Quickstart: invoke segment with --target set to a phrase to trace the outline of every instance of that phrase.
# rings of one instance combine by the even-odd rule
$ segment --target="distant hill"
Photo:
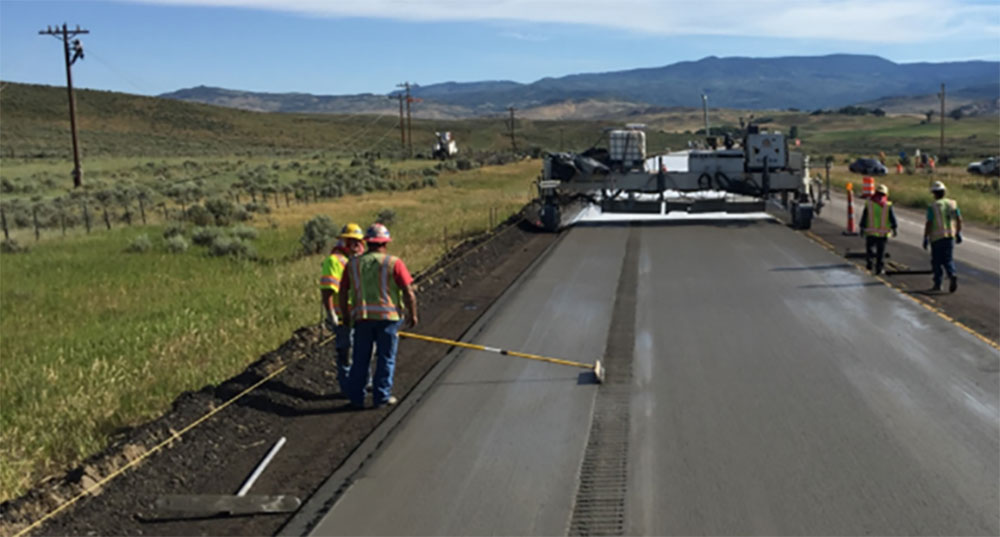
[[[524,109],[565,108],[575,102],[607,103],[609,107],[593,106],[594,118],[620,112],[621,103],[634,103],[636,109],[655,107],[701,106],[701,93],[708,93],[710,107],[749,109],[804,109],[834,108],[872,101],[890,96],[905,97],[934,94],[944,82],[950,91],[973,93],[981,100],[1000,98],[1000,62],[980,61],[899,64],[876,56],[838,54],[812,57],[751,58],[741,57],[722,58],[712,57],[659,67],[545,78],[529,84],[510,81],[450,82],[413,87],[413,95],[423,100],[413,110],[420,118],[456,118],[499,114],[510,106]],[[272,94],[199,87],[166,94],[162,97],[263,111],[323,113],[388,113],[399,105],[380,95],[318,96],[303,94]]]

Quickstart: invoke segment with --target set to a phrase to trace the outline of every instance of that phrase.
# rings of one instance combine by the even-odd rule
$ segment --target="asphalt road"
[[[956,260],[995,274],[1000,273],[1000,232],[966,223],[963,233],[963,243],[955,247],[954,255]],[[921,247],[926,216],[923,211],[895,206],[899,235],[894,239],[913,246]],[[824,200],[825,206],[822,211],[822,218],[846,228],[847,212],[846,197],[838,192],[831,192],[831,201]],[[855,216],[856,224],[860,224],[861,213],[864,207],[863,202],[855,201]],[[928,268],[930,256],[928,252]]]
[[[607,395],[622,387],[626,403],[618,417],[629,424],[622,454],[628,461],[621,494],[625,534],[997,534],[1000,530],[1000,423],[999,352],[778,223],[734,223],[711,225],[578,227],[568,232],[543,263],[497,305],[475,342],[587,362],[601,358],[609,344],[609,326],[623,319],[615,301],[623,286],[634,286],[635,305],[628,347],[631,369],[624,386],[580,384],[579,370],[472,351],[462,353],[441,379],[363,467],[314,531],[319,535],[562,535],[589,505],[577,502],[579,482],[594,483],[593,466],[582,462],[601,427],[594,427]]]

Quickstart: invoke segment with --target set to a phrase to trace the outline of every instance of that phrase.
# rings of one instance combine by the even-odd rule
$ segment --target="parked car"
[[[1000,175],[1000,160],[996,157],[992,157],[979,161],[970,163],[967,168],[967,172],[982,175]]]
[[[849,170],[854,173],[865,175],[876,175],[880,176],[888,173],[886,166],[876,159],[870,158],[858,158],[857,160],[849,165]]]

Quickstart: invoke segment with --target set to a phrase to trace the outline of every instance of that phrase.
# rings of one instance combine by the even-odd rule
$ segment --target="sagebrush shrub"
[[[147,234],[142,234],[133,239],[126,249],[128,252],[135,253],[140,253],[148,251],[152,248],[152,243]]]

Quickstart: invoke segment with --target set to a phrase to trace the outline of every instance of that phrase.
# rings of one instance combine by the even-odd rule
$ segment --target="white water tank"
[[[627,167],[642,166],[646,156],[646,137],[645,132],[638,130],[627,129],[629,130],[612,130],[609,135],[609,155],[612,163],[619,163]]]

